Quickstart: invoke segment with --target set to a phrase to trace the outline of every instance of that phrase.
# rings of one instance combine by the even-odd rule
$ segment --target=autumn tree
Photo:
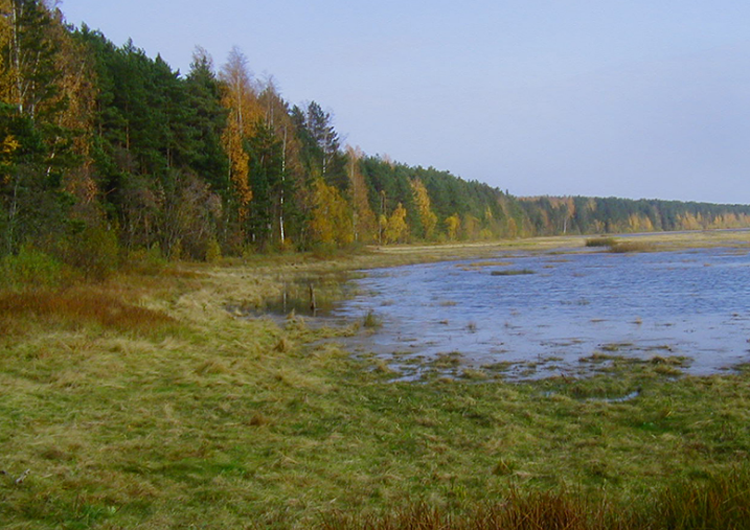
[[[50,35],[53,21],[51,15],[42,2],[38,0],[11,0],[4,5],[5,12],[3,18],[9,19],[4,32],[11,32],[3,54],[3,64],[7,64],[8,87],[6,101],[17,108],[20,113],[33,119],[40,112],[51,112],[57,109],[48,104],[53,101],[59,90],[57,82],[60,72],[55,66],[56,46]]]
[[[304,233],[304,211],[308,206],[304,186],[305,177],[303,167],[300,161],[300,145],[294,122],[288,105],[280,95],[272,77],[265,84],[259,95],[259,103],[263,112],[263,119],[258,128],[256,135],[263,131],[273,137],[273,141],[278,146],[277,155],[272,161],[269,157],[263,160],[265,164],[273,163],[273,168],[269,167],[268,195],[269,216],[271,227],[269,234],[274,242],[282,248],[288,248],[292,239],[299,237]]]
[[[229,180],[231,184],[233,202],[240,223],[248,219],[252,192],[249,182],[249,156],[245,148],[245,141],[252,135],[255,124],[261,114],[255,91],[252,85],[246,57],[238,48],[234,47],[230,52],[227,62],[222,68],[220,76],[223,90],[222,104],[229,112],[225,131],[222,138],[225,150],[229,159]]]
[[[475,240],[480,238],[481,223],[480,220],[475,216],[470,213],[465,213],[461,221],[460,230],[463,239],[470,240]]]
[[[398,205],[387,219],[387,222],[384,231],[384,238],[386,243],[395,243],[404,241],[408,233],[408,226],[406,221],[407,211],[401,203],[398,203]]]
[[[461,224],[460,216],[456,213],[455,213],[445,219],[445,223],[448,236],[449,240],[456,240]]]
[[[378,232],[378,223],[369,202],[369,194],[367,184],[360,168],[360,162],[364,155],[359,148],[347,147],[347,172],[349,179],[349,191],[354,212],[353,224],[355,241],[367,243],[375,240]]]
[[[0,101],[6,102],[10,102],[11,90],[10,84],[11,80],[11,73],[9,59],[10,58],[9,49],[12,33],[12,11],[11,0],[0,0],[0,50],[3,50],[0,54]]]
[[[64,173],[71,165],[70,148],[71,133],[62,126],[60,116],[65,109],[66,99],[60,96],[62,72],[59,66],[59,40],[54,33],[61,21],[55,19],[44,4],[36,0],[11,0],[0,5],[1,12],[0,39],[4,44],[0,50],[1,63],[0,82],[2,125],[0,133],[4,172],[0,181],[0,224],[6,252],[12,252],[25,240],[44,236],[55,231],[64,234],[67,227],[65,219],[68,206],[59,191]]]
[[[429,240],[433,239],[435,229],[437,225],[437,215],[432,211],[430,198],[428,192],[421,179],[414,177],[410,182],[414,197],[414,201],[418,214],[422,229],[422,235],[425,239]]]
[[[70,132],[70,153],[75,157],[75,161],[64,175],[63,184],[64,190],[76,199],[75,216],[89,223],[97,223],[101,221],[101,212],[98,206],[98,188],[95,178],[93,167],[92,147],[94,135],[94,117],[97,91],[93,57],[84,44],[66,29],[61,18],[54,27],[56,39],[59,44],[59,52],[57,56],[57,64],[61,71],[59,97],[66,103],[56,118],[58,130]]]
[[[354,241],[351,211],[347,202],[336,187],[326,184],[322,178],[316,178],[313,184],[314,198],[314,207],[311,222],[311,228],[317,242],[329,245],[346,246]]]

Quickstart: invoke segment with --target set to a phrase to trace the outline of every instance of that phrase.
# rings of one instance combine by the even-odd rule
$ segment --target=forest
[[[0,258],[32,248],[72,266],[101,272],[131,253],[154,252],[166,259],[210,260],[259,252],[346,248],[358,245],[483,240],[544,235],[750,227],[750,206],[607,198],[567,197],[520,198],[477,181],[466,181],[445,171],[393,162],[387,155],[368,155],[359,148],[343,145],[330,111],[316,101],[294,104],[285,100],[273,82],[254,79],[244,53],[235,47],[218,67],[207,50],[196,47],[189,73],[176,72],[159,56],[151,58],[133,42],[117,46],[98,30],[68,26],[61,11],[39,0],[0,0]]]

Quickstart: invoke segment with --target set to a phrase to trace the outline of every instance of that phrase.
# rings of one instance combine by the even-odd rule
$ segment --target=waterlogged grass
[[[255,305],[281,292],[287,279],[367,265],[367,255],[334,262],[288,257],[213,268],[178,268],[155,277],[135,274],[110,283],[23,295],[2,294],[0,363],[0,519],[7,528],[444,528],[406,523],[423,520],[451,523],[450,528],[498,528],[494,521],[518,521],[508,528],[601,528],[613,518],[632,523],[610,528],[668,528],[739,527],[745,515],[736,505],[749,481],[722,482],[722,477],[747,476],[737,465],[747,459],[750,445],[750,374],[744,372],[701,378],[660,373],[659,368],[680,369],[680,364],[659,351],[659,361],[629,362],[612,350],[584,362],[607,362],[612,370],[587,379],[561,377],[533,383],[506,383],[490,369],[464,370],[457,355],[445,355],[429,370],[457,369],[459,377],[432,377],[418,383],[396,380],[399,375],[375,357],[353,357],[334,341],[351,328],[320,328],[298,314],[280,322],[226,310]],[[722,524],[668,523],[683,514],[695,514],[690,523],[711,512],[704,503],[732,508]],[[631,400],[615,400],[638,391]]]
[[[604,247],[608,248],[610,252],[617,253],[629,253],[654,251],[658,249],[654,244],[643,239],[623,241],[612,237],[605,237],[590,238],[585,240],[585,247]]]
[[[617,244],[617,240],[613,237],[600,236],[598,237],[586,239],[585,244],[586,247],[612,247]]]
[[[530,269],[525,268],[523,269],[517,269],[495,270],[491,271],[491,276],[511,276],[526,275],[530,275],[536,272]]]

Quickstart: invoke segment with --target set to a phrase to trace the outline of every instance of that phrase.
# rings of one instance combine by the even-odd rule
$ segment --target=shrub
[[[74,236],[70,237],[62,252],[62,257],[65,262],[80,271],[86,278],[100,281],[106,279],[117,269],[119,262],[119,247],[117,237],[113,230],[109,230],[101,226],[88,226]]]
[[[164,258],[158,245],[154,245],[149,249],[140,249],[128,252],[125,264],[128,269],[133,272],[137,272],[141,274],[154,275],[162,273],[168,264],[167,260]]]
[[[222,257],[222,253],[221,248],[218,242],[215,238],[211,238],[207,243],[206,248],[205,258],[206,262],[211,263],[217,263]]]
[[[37,250],[28,245],[24,245],[17,255],[10,255],[3,257],[0,261],[0,286],[13,289],[28,287],[51,287],[60,283],[62,279],[62,264],[52,256]]]

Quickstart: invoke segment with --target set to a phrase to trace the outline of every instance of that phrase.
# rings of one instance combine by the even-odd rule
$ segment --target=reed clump
[[[373,310],[369,310],[365,315],[363,319],[363,326],[368,329],[378,329],[383,326],[382,318],[376,314]]]
[[[617,253],[626,253],[645,252],[654,251],[653,246],[647,243],[643,242],[632,241],[624,242],[620,241],[610,247],[610,252]]]
[[[585,240],[585,247],[611,247],[617,244],[617,240],[613,237],[599,236],[601,237],[590,238]]]
[[[491,276],[507,276],[530,275],[536,272],[531,269],[526,268],[522,269],[499,270],[491,271]]]

